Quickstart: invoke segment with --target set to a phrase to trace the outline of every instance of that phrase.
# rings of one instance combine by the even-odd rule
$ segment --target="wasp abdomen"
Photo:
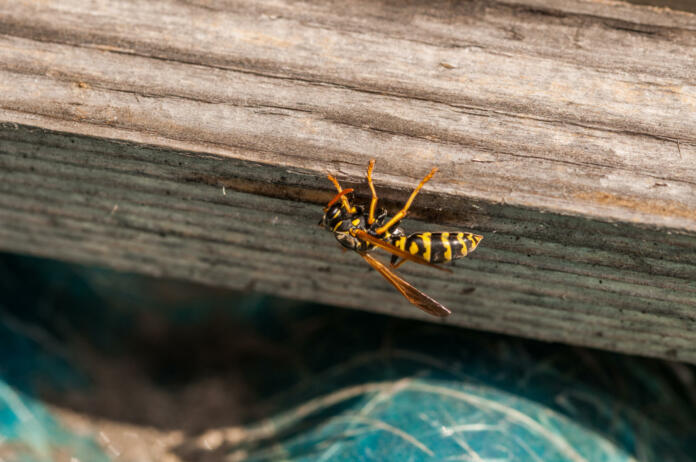
[[[483,237],[475,234],[462,232],[423,232],[397,238],[392,241],[395,246],[410,253],[421,257],[425,260],[431,263],[443,263],[467,256],[471,252],[475,249]],[[398,258],[394,256],[392,259],[393,264]]]

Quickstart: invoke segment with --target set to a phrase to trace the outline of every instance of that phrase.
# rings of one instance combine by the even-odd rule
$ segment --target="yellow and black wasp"
[[[389,218],[386,209],[376,210],[378,199],[372,178],[375,161],[370,160],[367,171],[367,180],[372,196],[368,212],[361,206],[351,204],[348,195],[353,192],[353,188],[343,189],[332,175],[327,176],[339,192],[326,206],[320,225],[334,233],[335,237],[343,247],[355,251],[396,288],[405,297],[413,304],[429,314],[440,317],[448,316],[451,311],[401,278],[385,265],[368,253],[377,248],[381,248],[392,254],[391,267],[396,268],[408,260],[445,271],[451,271],[435,264],[449,262],[466,256],[476,248],[484,236],[463,232],[422,232],[406,235],[400,224],[421,188],[431,179],[438,169],[434,167],[417,186],[403,207],[397,214]]]

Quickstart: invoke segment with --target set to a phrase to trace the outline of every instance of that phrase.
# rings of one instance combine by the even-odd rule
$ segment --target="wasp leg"
[[[394,256],[393,257],[391,260],[390,265],[391,268],[396,269],[398,268],[406,262],[408,260],[402,259],[399,260],[398,257]]]
[[[433,168],[430,172],[419,184],[414,190],[406,203],[402,209],[393,217],[389,221],[375,231],[378,234],[382,234],[386,231],[393,225],[399,221],[404,218],[413,201],[421,189],[433,176],[437,172],[437,168]]]
[[[375,222],[374,216],[378,198],[372,179],[372,173],[375,163],[375,159],[370,160],[367,171],[367,179],[372,195],[369,211],[368,220],[368,224],[371,225]]]
[[[329,180],[333,183],[339,194],[341,193],[343,189],[342,188],[336,178],[329,174],[327,176]]]
[[[329,174],[328,179],[333,183],[337,190],[345,209],[351,212],[351,213],[355,213],[356,211],[355,207],[351,206],[349,201],[339,183],[336,178]]]

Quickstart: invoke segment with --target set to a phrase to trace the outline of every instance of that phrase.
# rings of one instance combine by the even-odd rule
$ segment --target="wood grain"
[[[378,159],[374,178],[383,201],[393,211],[431,166],[441,170],[417,200],[408,229],[460,229],[484,233],[484,243],[449,277],[405,265],[403,275],[454,310],[449,323],[544,339],[696,362],[696,55],[696,15],[612,2],[539,0],[445,2],[147,1],[143,0],[34,2],[26,0],[0,4],[0,245],[2,249],[270,293],[408,316],[422,316],[353,255],[340,253],[332,236],[316,227],[321,207],[333,194],[325,174],[330,171],[367,198],[361,177],[370,158]]]

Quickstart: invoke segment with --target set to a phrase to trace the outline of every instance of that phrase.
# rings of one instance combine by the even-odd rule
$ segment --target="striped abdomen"
[[[417,255],[431,263],[443,263],[467,256],[471,252],[475,249],[483,237],[472,233],[456,232],[422,232],[396,238],[392,242],[395,246],[412,254]],[[398,258],[395,256],[391,258],[394,264]]]

